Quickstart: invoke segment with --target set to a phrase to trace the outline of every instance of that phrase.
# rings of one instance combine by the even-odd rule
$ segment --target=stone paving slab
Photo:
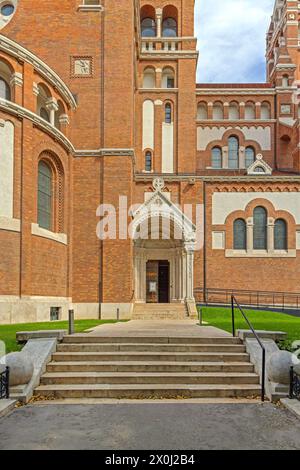
[[[277,407],[271,404],[246,403],[226,404],[194,404],[182,402],[172,404],[162,403],[78,405],[32,405],[17,409],[0,420],[0,450],[21,449],[44,450],[48,449],[91,450],[150,450],[154,449],[165,450],[214,450],[218,449],[265,450],[300,450],[300,420],[286,409]]]
[[[200,327],[196,320],[188,320],[169,321],[134,320],[128,322],[103,325],[96,327],[87,335],[94,336],[143,336],[188,337],[195,336],[203,338],[204,337],[227,337],[231,335],[229,333],[214,327],[208,326],[202,326]]]

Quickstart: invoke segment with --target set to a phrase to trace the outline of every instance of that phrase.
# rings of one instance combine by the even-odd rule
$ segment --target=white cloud
[[[200,52],[197,77],[198,82],[226,83],[253,82],[265,81],[265,54],[266,34],[273,10],[274,0],[196,0],[196,35],[198,39],[198,48]]]

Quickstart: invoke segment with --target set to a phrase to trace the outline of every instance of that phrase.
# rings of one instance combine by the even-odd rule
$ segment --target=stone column
[[[244,169],[246,168],[245,157],[245,147],[240,146],[242,147],[239,148],[239,167],[240,169]]]
[[[193,265],[194,261],[194,251],[190,249],[187,252],[187,266],[186,264],[187,272],[186,276],[187,282],[187,293],[186,295],[187,301],[194,301],[193,284],[193,275],[194,269]]]
[[[253,230],[254,224],[253,219],[252,217],[247,219],[247,250],[248,252],[252,252],[253,250]]]
[[[268,252],[274,252],[274,238],[275,222],[274,218],[268,218],[267,237],[267,248]]]
[[[157,8],[156,11],[156,23],[157,37],[160,38],[162,34],[162,10],[161,8]]]
[[[57,110],[58,112],[58,106],[57,102],[55,98],[51,98],[47,100],[46,105],[47,108],[50,112],[50,124],[53,126],[55,126],[55,114]]]

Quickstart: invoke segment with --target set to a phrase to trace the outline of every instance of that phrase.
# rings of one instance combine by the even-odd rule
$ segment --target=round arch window
[[[1,14],[6,17],[10,16],[14,13],[15,7],[11,4],[5,3],[1,8]]]

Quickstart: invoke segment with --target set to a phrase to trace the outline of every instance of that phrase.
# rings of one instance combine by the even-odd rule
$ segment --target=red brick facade
[[[115,205],[118,213],[119,196],[126,196],[128,205],[145,203],[146,194],[153,192],[153,178],[162,177],[166,185],[163,191],[173,204],[205,204],[205,246],[194,253],[193,288],[216,288],[298,292],[300,273],[300,235],[299,72],[298,37],[299,13],[294,1],[285,0],[283,8],[276,3],[267,41],[267,83],[235,85],[196,84],[195,77],[198,56],[194,34],[194,0],[149,0],[57,1],[18,0],[14,13],[5,26],[0,20],[0,155],[13,172],[11,184],[0,178],[9,189],[0,211],[0,322],[49,319],[50,307],[60,307],[62,319],[72,304],[80,317],[116,316],[117,307],[123,316],[130,316],[137,297],[135,266],[135,244],[130,238],[100,241],[95,231],[100,218],[96,214],[99,204]],[[51,228],[39,227],[39,164],[42,160],[51,169]],[[251,246],[254,207],[264,207],[268,217],[268,247],[258,252]],[[247,222],[248,243],[244,250],[235,249],[233,227],[237,218]],[[272,242],[275,220],[285,220],[287,229],[285,250],[276,250]],[[13,151],[9,151],[11,126],[5,123],[13,124]],[[9,195],[12,190],[12,209]],[[133,220],[128,213],[128,224]]]

